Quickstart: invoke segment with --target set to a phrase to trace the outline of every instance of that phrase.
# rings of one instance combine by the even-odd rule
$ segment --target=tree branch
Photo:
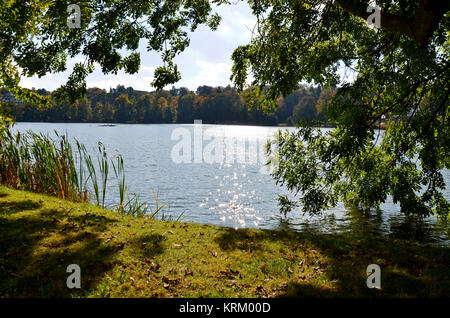
[[[386,30],[404,35],[415,41],[419,47],[425,46],[430,37],[449,8],[449,2],[436,0],[420,0],[418,6],[415,17],[411,18],[400,16],[388,12],[380,11],[380,17],[381,27]],[[365,20],[373,13],[367,11],[368,3],[365,1],[343,0],[337,0],[335,1],[346,11]]]

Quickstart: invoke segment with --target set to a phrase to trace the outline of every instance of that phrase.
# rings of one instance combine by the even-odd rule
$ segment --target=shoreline
[[[89,124],[103,126],[107,127],[119,125],[192,125],[195,123],[151,123],[129,122],[84,122],[62,121],[19,121],[15,123],[25,123],[58,124]],[[202,125],[215,125],[238,126],[244,126],[267,127],[290,128],[296,128],[297,126],[284,123],[279,123],[276,125],[264,125],[252,123],[242,122],[203,122]],[[309,125],[309,127],[320,128],[334,128],[338,126],[338,124],[325,123],[322,125]],[[379,125],[374,125],[374,129],[386,130],[389,125],[384,123]]]

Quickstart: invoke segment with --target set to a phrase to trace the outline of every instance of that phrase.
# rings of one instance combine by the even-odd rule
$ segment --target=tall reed
[[[117,179],[118,181],[119,195],[119,199],[118,210],[120,213],[124,213],[124,209],[126,196],[126,191],[127,189],[125,181],[125,173],[123,159],[121,155],[118,155],[117,158],[117,164],[116,164],[112,161],[113,168]]]
[[[0,129],[0,182],[11,187],[39,193],[45,193],[57,196],[61,198],[76,201],[87,201],[87,190],[79,180],[80,176],[79,172],[76,168],[73,149],[66,136],[59,136],[56,132],[57,142],[42,134],[37,134],[30,131],[24,134],[19,132],[13,135],[9,129],[4,127]]]
[[[93,160],[85,146],[75,139],[75,152],[67,136],[60,135],[55,131],[56,141],[44,134],[37,134],[31,131],[13,134],[8,126],[0,126],[0,183],[18,189],[57,196],[63,199],[80,202],[86,202],[93,200],[96,205],[105,208],[106,204],[107,188],[109,177],[109,164],[111,163],[116,177],[119,191],[119,203],[115,205],[118,212],[122,214],[155,219],[157,215],[167,204],[159,205],[155,192],[153,192],[156,208],[153,212],[150,208],[149,203],[140,201],[140,196],[135,194],[127,195],[127,190],[123,157],[118,155],[115,162],[109,158],[104,145],[99,142],[98,146],[97,161]],[[88,184],[90,180],[93,190],[89,191]]]

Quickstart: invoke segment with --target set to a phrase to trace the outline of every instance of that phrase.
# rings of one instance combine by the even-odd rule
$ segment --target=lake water
[[[98,124],[58,123],[17,123],[14,129],[24,132],[28,130],[54,135],[55,130],[60,134],[65,134],[84,143],[89,151],[96,154],[98,140],[106,146],[110,158],[119,153],[124,157],[128,193],[139,193],[141,200],[154,202],[152,190],[156,191],[160,204],[168,202],[168,206],[164,209],[166,217],[171,215],[175,218],[184,212],[185,217],[184,221],[213,224],[238,228],[246,227],[272,229],[289,228],[300,230],[312,230],[331,233],[365,228],[395,237],[412,237],[422,242],[441,244],[450,244],[448,224],[431,217],[424,220],[405,216],[399,212],[399,207],[388,201],[381,206],[382,212],[363,215],[358,211],[350,211],[342,205],[314,217],[297,212],[291,212],[286,220],[279,212],[277,196],[288,192],[277,186],[264,165],[263,145],[280,128],[274,127],[210,125],[195,126],[191,125],[121,125],[107,126]],[[115,179],[110,181],[107,200],[109,204],[117,203],[119,196]],[[447,170],[444,177],[450,185],[450,175]],[[450,200],[450,192],[447,187],[445,195]],[[215,151],[210,151],[214,142]],[[292,130],[296,128],[281,128]]]

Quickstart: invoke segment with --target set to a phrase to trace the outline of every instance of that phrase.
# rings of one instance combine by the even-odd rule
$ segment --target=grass
[[[77,203],[45,195],[15,190],[0,185],[0,297],[286,297],[434,297],[450,295],[450,248],[419,244],[405,240],[395,240],[360,232],[328,235],[311,232],[272,231],[247,229],[238,230],[208,225],[150,220],[120,214],[84,203]],[[366,288],[366,266],[373,263],[381,265],[381,291]],[[81,268],[81,289],[67,289],[66,284],[68,264],[78,264]]]

